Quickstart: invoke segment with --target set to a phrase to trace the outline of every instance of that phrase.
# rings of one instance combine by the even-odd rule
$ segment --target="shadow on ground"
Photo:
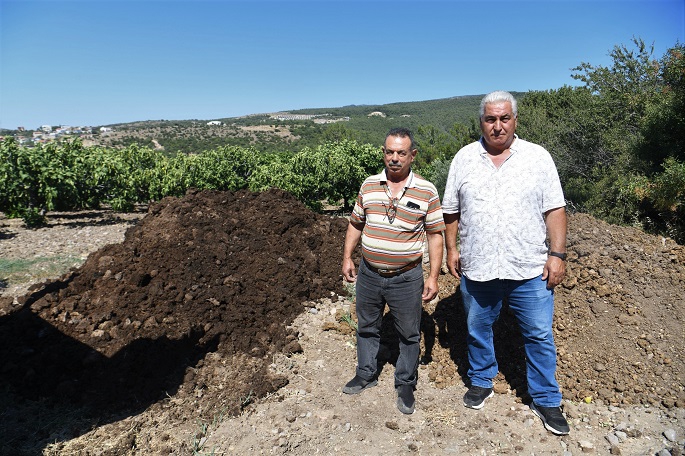
[[[209,352],[216,350],[217,338],[203,344],[198,343],[203,334],[194,331],[178,341],[166,338],[134,340],[109,358],[88,345],[66,335],[30,311],[36,295],[28,299],[22,308],[0,319],[0,357],[3,361],[0,376],[0,454],[32,454],[32,450],[22,451],[22,445],[43,446],[58,439],[72,438],[89,431],[92,427],[137,414],[164,397],[175,394],[181,384],[187,367],[193,366]]]

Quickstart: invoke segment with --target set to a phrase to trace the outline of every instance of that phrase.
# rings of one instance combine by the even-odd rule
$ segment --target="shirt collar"
[[[519,138],[515,133],[514,135],[514,139],[509,149],[512,154],[518,151],[519,150],[518,148]],[[487,153],[485,146],[484,137],[483,139],[482,135],[479,141],[481,145],[481,155],[486,155]]]
[[[410,172],[404,188],[410,188],[414,187],[414,175],[413,170],[410,170]],[[387,176],[386,171],[384,168],[380,176],[380,182],[383,183],[387,184]]]
[[[514,135],[514,139],[509,149],[511,153],[514,153],[519,151],[518,146],[520,142],[518,137],[515,133]]]

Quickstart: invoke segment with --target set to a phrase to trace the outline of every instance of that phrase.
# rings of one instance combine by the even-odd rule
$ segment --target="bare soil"
[[[339,270],[347,219],[314,214],[285,192],[263,192],[190,192],[183,198],[169,198],[151,206],[145,216],[94,212],[84,219],[77,214],[50,214],[51,226],[34,232],[0,217],[0,258],[7,259],[70,257],[79,266],[41,283],[0,280],[0,454],[108,455],[187,454],[426,454],[683,454],[685,441],[684,303],[685,249],[669,239],[647,235],[637,229],[612,226],[580,213],[570,215],[567,278],[557,290],[555,326],[564,409],[572,428],[570,436],[557,437],[546,431],[527,406],[523,350],[515,321],[505,309],[495,331],[500,368],[495,395],[480,412],[464,408],[461,399],[466,389],[465,327],[457,280],[443,273],[439,298],[424,307],[422,353],[416,412],[408,417],[396,409],[392,378],[398,345],[389,319],[384,320],[379,385],[357,396],[342,395],[341,388],[355,373],[354,331],[344,316],[354,316],[353,295],[343,285]]]

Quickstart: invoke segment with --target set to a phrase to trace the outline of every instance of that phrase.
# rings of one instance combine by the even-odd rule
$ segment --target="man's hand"
[[[447,256],[446,263],[449,271],[454,277],[459,278],[461,275],[460,254],[458,250],[447,250]]]
[[[561,207],[550,210],[545,213],[545,222],[549,238],[549,250],[557,252],[566,252],[566,244],[567,222],[565,208]],[[561,283],[565,275],[566,265],[564,261],[557,257],[553,256],[549,256],[543,268],[542,280],[547,280],[547,288],[552,289],[556,286]]]
[[[342,274],[346,282],[352,283],[356,281],[356,272],[355,265],[351,258],[343,259],[342,268]]]
[[[438,294],[439,289],[438,288],[438,283],[437,278],[428,277],[425,281],[423,290],[422,299],[425,302],[429,302],[433,300]]]
[[[460,254],[457,245],[458,225],[460,217],[459,212],[454,214],[443,214],[446,228],[445,231],[445,243],[447,254],[446,263],[449,271],[454,277],[459,278],[461,274]]]
[[[547,280],[547,289],[552,289],[561,283],[565,277],[566,265],[564,261],[557,257],[553,256],[549,256],[543,268],[542,280]]]
[[[343,251],[342,272],[345,281],[349,283],[356,281],[356,272],[355,265],[352,259],[353,252],[361,237],[364,224],[356,224],[351,221],[350,220],[346,233]]]
[[[426,233],[430,266],[430,270],[428,276],[425,280],[422,296],[423,302],[429,302],[437,296],[439,290],[438,285],[438,276],[439,276],[442,264],[443,252],[443,233],[441,232],[433,233]]]

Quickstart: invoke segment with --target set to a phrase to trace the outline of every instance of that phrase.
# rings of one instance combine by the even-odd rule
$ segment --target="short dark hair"
[[[411,142],[410,149],[413,150],[417,148],[412,132],[408,128],[402,127],[398,127],[396,128],[392,128],[386,135],[385,140],[389,137],[399,137],[403,138],[408,137]],[[385,146],[385,141],[384,143]]]

